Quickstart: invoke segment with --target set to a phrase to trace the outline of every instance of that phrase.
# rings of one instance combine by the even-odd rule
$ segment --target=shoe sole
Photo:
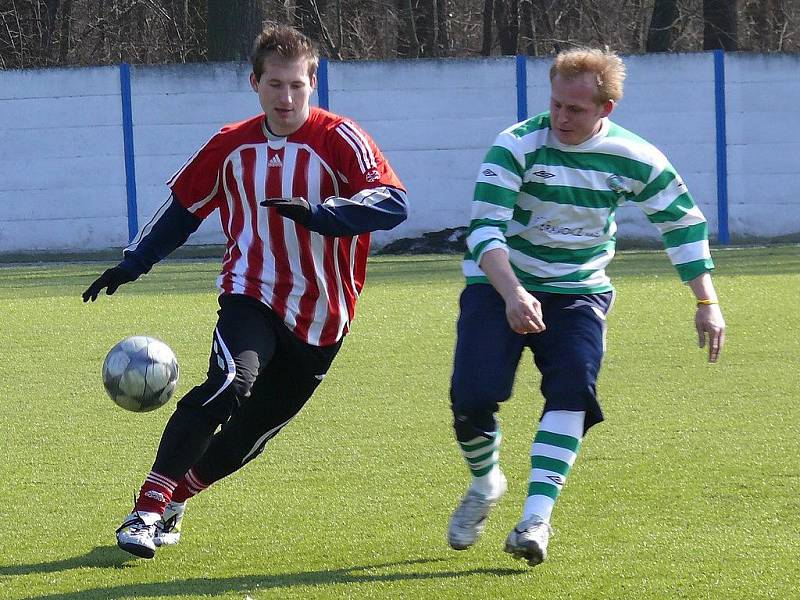
[[[467,549],[471,547],[474,543],[464,544],[459,544],[454,542],[450,540],[448,540],[449,545],[451,549],[458,551],[462,551]]]
[[[529,566],[536,566],[544,562],[545,557],[538,547],[533,548],[519,547],[506,544],[505,548],[505,552],[511,554],[514,558],[527,561]]]
[[[118,547],[123,550],[137,557],[147,559],[152,559],[155,554],[155,550],[148,547],[136,544],[118,541]]]

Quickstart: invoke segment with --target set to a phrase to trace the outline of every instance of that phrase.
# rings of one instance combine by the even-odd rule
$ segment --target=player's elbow
[[[383,229],[387,230],[392,229],[402,223],[408,218],[409,208],[407,195],[405,191],[393,188],[388,188],[390,198],[384,201],[381,207],[385,214],[385,220]]]

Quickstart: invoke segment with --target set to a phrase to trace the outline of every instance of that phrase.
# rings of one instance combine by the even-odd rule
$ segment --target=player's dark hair
[[[264,60],[273,53],[285,60],[308,59],[308,76],[313,77],[316,73],[319,62],[319,54],[312,40],[296,29],[287,25],[272,23],[266,23],[261,33],[256,37],[251,54],[251,61],[256,80],[259,80],[264,70]]]

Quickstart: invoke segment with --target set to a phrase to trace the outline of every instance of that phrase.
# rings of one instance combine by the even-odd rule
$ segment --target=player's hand
[[[83,302],[95,301],[102,290],[106,288],[106,294],[111,295],[115,293],[119,286],[132,281],[135,279],[128,271],[118,266],[106,270],[82,293]]]
[[[292,220],[302,225],[306,225],[309,222],[311,215],[310,205],[306,199],[302,197],[291,197],[287,198],[268,198],[260,203],[262,206],[275,208],[281,216]]]
[[[701,349],[708,343],[708,361],[711,363],[717,362],[720,353],[724,344],[726,325],[718,304],[711,304],[698,306],[695,317],[695,325],[697,330],[699,346]]]
[[[506,299],[506,316],[509,324],[512,330],[519,334],[540,333],[546,329],[543,319],[540,302],[532,295],[520,286],[513,295]]]

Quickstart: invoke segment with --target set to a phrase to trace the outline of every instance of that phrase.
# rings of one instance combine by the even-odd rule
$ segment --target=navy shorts
[[[596,382],[605,350],[605,318],[613,302],[614,292],[584,295],[531,292],[541,302],[546,331],[534,334],[518,334],[511,329],[506,318],[504,301],[492,286],[487,284],[471,284],[461,293],[454,366],[451,383],[451,400],[457,437],[464,442],[478,435],[496,430],[495,414],[499,409],[499,404],[511,396],[516,371],[524,348],[531,348],[536,366],[541,373],[541,391],[545,400],[543,412],[554,410],[586,411],[585,430],[604,419],[596,394]]]

